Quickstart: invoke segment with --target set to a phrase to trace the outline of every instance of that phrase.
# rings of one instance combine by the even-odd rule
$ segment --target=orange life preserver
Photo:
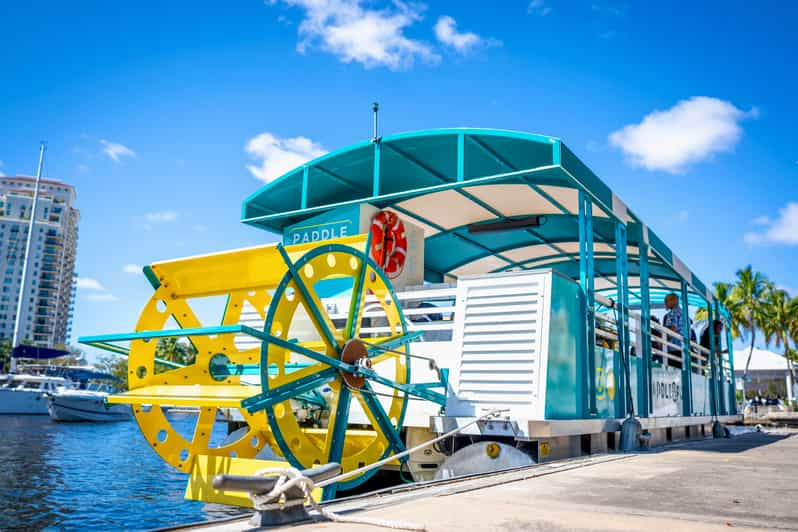
[[[374,260],[383,270],[389,278],[394,279],[400,275],[405,265],[407,250],[407,242],[404,224],[396,213],[384,210],[377,213],[372,219],[371,234],[371,255]]]

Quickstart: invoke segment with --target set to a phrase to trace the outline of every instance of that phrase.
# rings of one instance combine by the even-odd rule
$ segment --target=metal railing
[[[456,286],[448,284],[413,287],[396,294],[400,302],[406,321],[408,330],[412,332],[422,332],[421,341],[451,341],[453,335],[455,308]],[[360,331],[363,336],[381,336],[391,334],[391,330],[385,319],[385,314],[375,295],[370,295],[366,297],[364,310],[362,316],[363,320]],[[347,319],[347,314],[339,308],[335,308],[329,317],[335,321]]]
[[[685,337],[681,334],[671,330],[657,322],[651,321],[651,352],[653,361],[679,368],[683,368]],[[596,323],[595,332],[597,345],[604,341],[606,347],[618,348],[617,322],[614,317],[606,313],[614,307],[614,302],[596,293],[596,302],[608,311],[595,313]],[[691,370],[695,373],[705,376],[711,375],[710,350],[693,341],[688,341],[691,363]],[[635,311],[629,311],[630,343],[630,353],[634,356],[642,356],[642,350],[638,344],[643,339],[639,329],[643,317]],[[730,382],[732,373],[728,356],[719,356],[718,371]],[[719,351],[722,346],[716,346]]]

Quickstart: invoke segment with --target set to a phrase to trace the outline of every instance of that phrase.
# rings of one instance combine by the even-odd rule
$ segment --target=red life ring
[[[371,229],[371,255],[374,260],[392,280],[402,273],[405,264],[407,252],[407,242],[404,224],[396,213],[384,210],[379,212],[373,217]]]

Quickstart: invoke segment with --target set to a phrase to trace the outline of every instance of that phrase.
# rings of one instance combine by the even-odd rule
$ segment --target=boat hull
[[[0,415],[5,414],[28,415],[48,415],[48,406],[44,391],[28,390],[0,389]]]
[[[47,398],[48,411],[50,416],[54,421],[71,422],[108,422],[129,420],[131,416],[130,405],[107,405],[102,397],[65,396],[56,394]]]

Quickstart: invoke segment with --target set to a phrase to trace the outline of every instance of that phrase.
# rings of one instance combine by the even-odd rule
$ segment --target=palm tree
[[[763,297],[771,284],[763,274],[753,271],[750,265],[736,272],[737,282],[730,296],[736,301],[743,319],[741,326],[743,330],[750,333],[750,347],[743,375],[743,384],[747,376],[755,342],[757,328],[761,326],[764,320],[764,312]]]
[[[181,342],[175,337],[166,337],[160,339],[157,344],[156,351],[156,357],[183,365],[193,364],[196,357],[197,351],[193,344]]]
[[[742,326],[745,321],[745,317],[741,310],[741,306],[734,296],[734,290],[735,286],[729,283],[721,282],[717,282],[713,284],[715,297],[719,302],[729,313],[731,319],[728,325],[732,333],[733,338],[739,338],[742,334]],[[706,308],[701,308],[696,312],[695,321],[708,320],[708,313]]]
[[[795,373],[791,358],[790,340],[792,332],[798,329],[796,309],[798,309],[798,298],[792,299],[786,291],[769,286],[766,292],[764,302],[764,319],[762,323],[762,330],[768,343],[773,342],[776,348],[783,347],[788,371],[795,380]]]

